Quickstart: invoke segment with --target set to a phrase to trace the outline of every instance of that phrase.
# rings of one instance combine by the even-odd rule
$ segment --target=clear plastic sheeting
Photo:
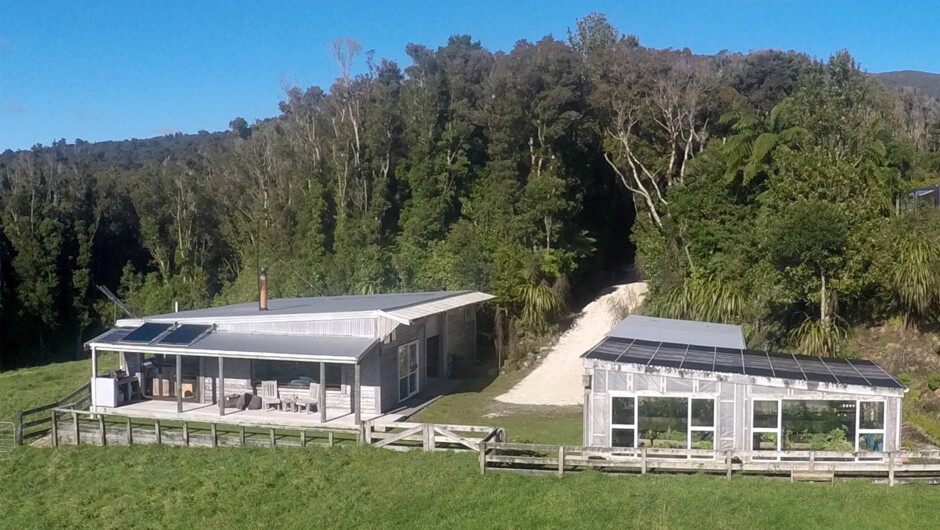
[[[608,437],[610,423],[610,397],[606,394],[596,394],[592,396],[591,433],[591,445],[600,446],[609,446],[609,441]]]
[[[713,394],[717,392],[718,388],[718,383],[713,381],[698,380],[697,382],[698,392],[703,393]]]
[[[662,376],[643,374],[634,374],[634,391],[644,391],[661,392],[663,391],[662,384]]]
[[[606,390],[630,390],[629,381],[630,376],[627,372],[613,371],[607,371],[606,386]]]
[[[671,377],[665,377],[666,385],[666,392],[669,393],[673,392],[678,393],[689,393],[693,392],[694,380],[692,379],[677,378]]]
[[[731,401],[720,401],[718,405],[719,406],[718,415],[718,438],[719,436],[718,447],[719,450],[734,450],[735,435],[734,430],[735,404],[732,399]]]

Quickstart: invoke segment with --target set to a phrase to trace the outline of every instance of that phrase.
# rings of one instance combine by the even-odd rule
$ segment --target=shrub
[[[927,383],[928,388],[932,391],[937,391],[940,387],[940,373],[935,372],[930,374],[928,378]]]

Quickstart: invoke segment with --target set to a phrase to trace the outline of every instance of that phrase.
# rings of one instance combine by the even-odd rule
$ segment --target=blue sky
[[[251,121],[275,115],[283,83],[329,87],[338,72],[328,48],[334,37],[353,37],[380,56],[395,60],[404,68],[408,63],[403,47],[410,41],[437,48],[452,34],[469,34],[491,50],[509,50],[518,39],[536,40],[548,33],[562,39],[575,19],[593,11],[603,11],[622,32],[637,34],[644,46],[689,48],[698,53],[776,48],[800,50],[821,58],[845,47],[871,72],[906,69],[940,72],[940,9],[931,1],[731,0],[710,2],[625,0],[602,2],[511,1],[427,2],[382,0],[281,2],[267,1],[52,1],[0,0],[0,149],[23,148],[61,138],[94,141],[154,136],[178,131],[223,130],[236,115]]]

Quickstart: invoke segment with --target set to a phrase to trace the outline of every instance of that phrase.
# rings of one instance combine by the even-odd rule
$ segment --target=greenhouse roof
[[[705,346],[615,337],[608,336],[581,357],[583,358],[616,363],[624,363],[682,369],[826,383],[904,389],[904,385],[877,364],[869,360],[806,356],[745,349]]]

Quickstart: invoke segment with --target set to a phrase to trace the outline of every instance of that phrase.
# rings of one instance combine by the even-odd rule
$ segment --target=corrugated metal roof
[[[417,319],[439,313],[473,304],[487,301],[496,298],[492,295],[473,291],[438,300],[421,303],[396,309],[383,311],[385,314],[394,319],[399,319],[409,323]]]
[[[743,332],[741,326],[724,324],[630,315],[619,323],[607,333],[607,337],[615,337],[660,342],[678,343],[704,346],[746,349]]]
[[[259,311],[257,302],[252,302],[216,307],[152,315],[137,319],[123,319],[118,321],[118,325],[137,325],[145,321],[166,321],[170,322],[193,321],[213,321],[217,319],[260,320],[270,320],[280,318],[296,319],[306,316],[315,316],[319,318],[329,318],[333,315],[342,315],[346,318],[359,314],[374,317],[377,312],[399,311],[411,307],[471,294],[487,296],[473,291],[439,291],[430,292],[335,296],[272,299],[268,301],[268,311]]]
[[[378,341],[370,338],[325,336],[307,336],[216,332],[210,333],[188,345],[135,344],[121,343],[120,339],[131,330],[116,328],[86,343],[101,350],[174,354],[184,354],[214,357],[282,360],[339,362],[352,364],[363,358]]]

